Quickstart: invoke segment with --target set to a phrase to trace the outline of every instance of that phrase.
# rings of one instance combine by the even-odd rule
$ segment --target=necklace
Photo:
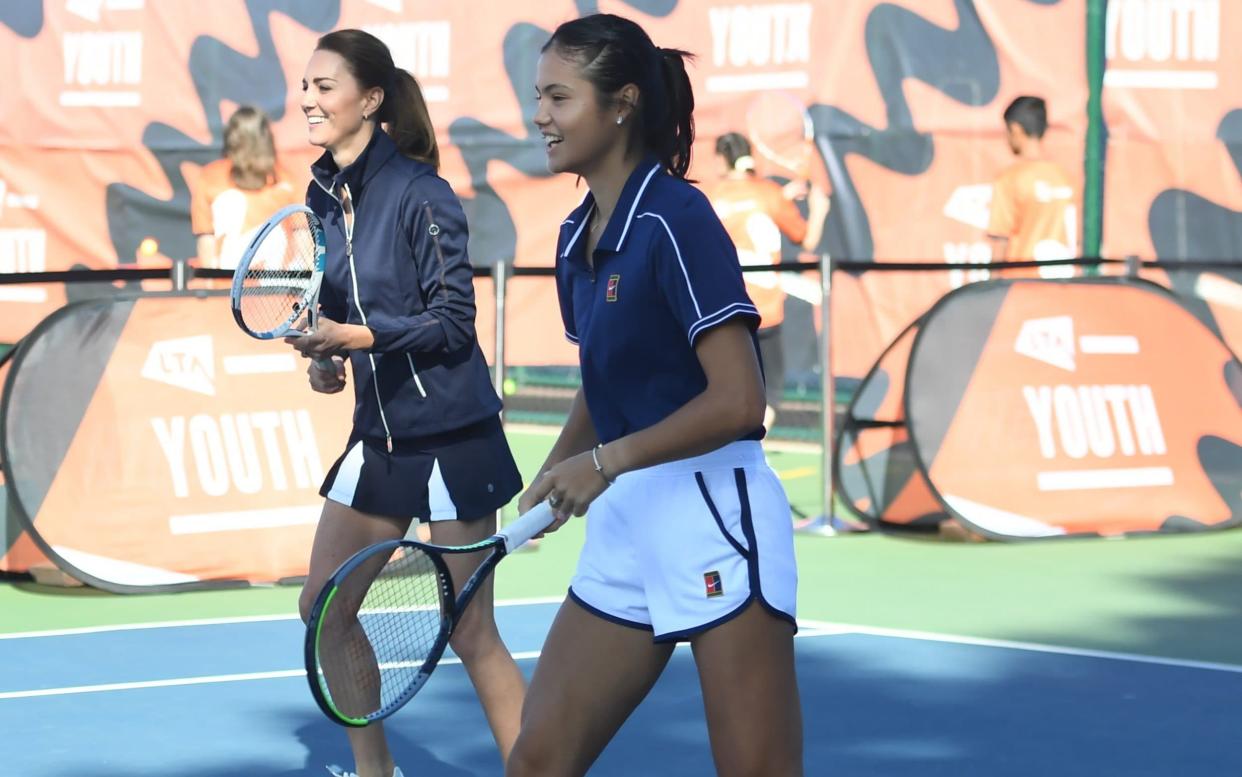
[[[601,218],[598,208],[594,213],[592,223],[590,227],[590,233],[594,236],[598,237],[598,234],[602,232],[602,229],[606,223],[604,219]]]

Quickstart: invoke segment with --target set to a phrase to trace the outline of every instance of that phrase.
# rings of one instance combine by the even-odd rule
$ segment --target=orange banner
[[[352,395],[315,395],[306,384],[305,362],[283,344],[257,341],[243,335],[232,322],[227,297],[168,296],[88,302],[67,307],[37,329],[14,359],[4,406],[0,449],[13,508],[33,541],[75,578],[116,591],[186,586],[225,580],[269,582],[305,574],[311,539],[322,502],[317,493],[325,470],[344,447],[351,422]]]
[[[807,107],[816,142],[806,174],[832,187],[834,204],[822,246],[840,258],[988,260],[982,233],[990,181],[1010,160],[1002,138],[1001,109],[1015,95],[1029,91],[1051,96],[1050,150],[1071,170],[1080,169],[1085,89],[1082,52],[1048,49],[1050,37],[1080,40],[1084,21],[1075,4],[1043,5],[1020,0],[893,2],[642,0],[592,3],[526,2],[480,13],[470,4],[421,0],[306,0],[278,13],[238,0],[202,5],[183,0],[102,0],[57,4],[0,15],[0,61],[10,73],[42,74],[0,94],[0,111],[24,118],[0,128],[0,179],[8,186],[0,219],[0,271],[105,267],[135,263],[142,239],[154,238],[160,255],[185,259],[196,251],[188,226],[189,187],[201,166],[219,156],[221,127],[237,104],[254,103],[272,115],[278,148],[287,167],[302,174],[318,151],[308,146],[296,88],[317,35],[337,27],[363,27],[381,36],[425,88],[444,151],[444,174],[463,198],[472,226],[471,252],[475,263],[551,264],[557,225],[584,193],[570,177],[549,178],[530,100],[538,51],[554,27],[590,5],[639,20],[658,43],[698,54],[692,70],[699,137],[692,177],[707,182],[718,174],[712,143],[723,131],[747,131],[749,110],[776,91]],[[545,333],[558,328],[551,283],[525,289],[510,302],[513,363],[567,364],[574,352]],[[886,342],[938,295],[926,289],[908,292],[895,277],[866,278],[867,296],[903,308],[869,340]],[[63,299],[0,300],[22,314],[1,316],[0,339],[15,339]],[[759,153],[760,173],[787,176],[792,171]],[[837,352],[849,363],[871,363],[878,349],[856,357],[847,342]],[[869,310],[841,308],[851,320],[869,320]],[[937,280],[940,293],[965,279],[957,276]],[[813,304],[814,295],[792,296],[793,306]]]
[[[906,389],[907,425],[928,481],[951,513],[981,533],[998,538],[1198,530],[1242,523],[1242,499],[1236,486],[1242,476],[1242,409],[1237,392],[1242,366],[1224,344],[1169,294],[1151,283],[1103,281],[1065,282],[1018,281],[970,285],[945,298],[923,321],[910,360]]]
[[[1213,259],[1236,260],[1242,258],[1242,154],[1237,145],[1242,129],[1242,50],[1228,42],[1242,36],[1242,5],[1226,0],[1112,0],[1107,5],[1103,107],[1109,135],[1105,176],[1104,255],[1116,257],[1134,255],[1151,260]]]
[[[803,172],[833,191],[821,248],[842,260],[969,262],[982,268],[919,276],[875,273],[837,282],[836,332],[850,332],[834,343],[834,373],[858,379],[900,331],[950,288],[987,277],[992,248],[984,238],[993,182],[1013,159],[1003,137],[1002,111],[1019,94],[1044,96],[1051,112],[1045,150],[1081,190],[1086,119],[1086,10],[1083,3],[1021,0],[755,0],[739,3],[716,0],[524,0],[495,7],[427,0],[306,0],[272,11],[266,4],[234,0],[206,4],[180,0],[74,0],[63,3],[25,3],[0,10],[0,64],[17,78],[0,95],[0,112],[23,119],[0,125],[0,272],[131,265],[140,259],[189,258],[196,250],[189,228],[189,190],[203,165],[219,157],[223,124],[238,104],[255,104],[271,114],[281,161],[305,183],[307,164],[315,157],[297,101],[302,70],[317,37],[332,28],[362,27],[379,35],[424,86],[443,150],[443,173],[462,197],[472,226],[471,253],[476,264],[551,265],[556,227],[585,191],[572,177],[548,177],[541,140],[532,124],[534,70],[540,47],[557,24],[592,9],[625,15],[640,21],[658,44],[691,50],[698,134],[692,176],[706,183],[719,174],[712,143],[723,131],[757,131],[748,117],[776,93],[806,107],[815,146]],[[1105,113],[1108,125],[1104,238],[1106,255],[1237,258],[1242,239],[1242,182],[1232,144],[1239,133],[1240,53],[1223,44],[1242,22],[1242,9],[1222,0],[1115,0],[1107,4]],[[571,364],[575,354],[561,339],[551,283],[529,281],[509,301],[510,363]],[[61,288],[0,286],[0,341],[13,342],[66,299]],[[792,291],[787,301],[788,371],[807,374],[816,294]],[[786,178],[793,170],[759,149],[759,173]],[[153,257],[138,250],[148,236],[156,242]]]

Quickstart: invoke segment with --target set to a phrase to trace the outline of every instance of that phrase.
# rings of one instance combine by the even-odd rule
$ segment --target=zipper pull
[[[391,434],[388,434],[386,438],[387,448],[387,452],[392,455],[393,452],[393,440]]]

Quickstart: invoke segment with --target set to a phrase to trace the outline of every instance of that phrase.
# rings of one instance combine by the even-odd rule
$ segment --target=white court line
[[[68,695],[142,689],[200,685],[300,677],[305,677],[306,673],[304,669],[264,672],[205,676],[149,681],[142,681],[20,691],[0,693],[0,700]],[[525,660],[538,657],[539,650],[512,654],[515,660]],[[460,664],[461,660],[457,658],[443,658],[438,665],[447,665]]]
[[[1016,650],[1041,653],[1149,664],[1163,666],[1235,673],[1242,673],[1242,665],[1171,658],[1130,653],[1070,647],[1057,645],[993,639],[907,630],[840,624],[809,622],[827,628],[835,626],[843,630],[839,633],[853,633],[874,636]]]
[[[304,669],[205,676],[146,681],[139,681],[5,692],[0,692],[0,700],[72,695],[130,690],[215,684],[289,678],[307,676]],[[813,622],[800,622],[799,637],[831,636],[845,632],[830,624],[817,624]],[[518,661],[538,658],[541,651],[524,651],[511,654]],[[461,659],[449,657],[441,660],[437,666],[461,664]],[[688,648],[689,643],[677,643],[677,649]],[[814,629],[808,632],[801,629]]]
[[[908,630],[879,628],[810,620],[799,621],[800,632],[795,637],[801,638],[861,635],[1005,649],[1181,668],[1242,674],[1242,666],[1229,664],[1158,657],[1135,654],[1012,641],[970,637]],[[298,677],[306,677],[305,669],[233,674],[131,682],[5,692],[0,692],[0,700],[71,695],[141,689],[188,686]],[[512,654],[515,660],[528,660],[539,657],[541,651],[525,651]],[[440,665],[460,664],[460,658],[444,658]],[[680,642],[676,649],[687,649],[690,643]]]
[[[17,632],[0,634],[0,640],[54,637],[123,631],[201,626],[207,626],[297,620],[301,617],[295,613],[288,614],[229,617],[124,624],[37,631]],[[534,597],[509,599],[496,601],[494,607],[504,607],[553,604],[563,602],[564,597]]]

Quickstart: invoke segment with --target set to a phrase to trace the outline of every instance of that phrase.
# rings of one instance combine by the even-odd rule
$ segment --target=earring
[[[364,121],[369,120],[369,115],[365,113],[362,116],[362,117]]]
[[[621,125],[623,122],[623,118],[622,116],[618,116],[616,120],[616,125]]]

